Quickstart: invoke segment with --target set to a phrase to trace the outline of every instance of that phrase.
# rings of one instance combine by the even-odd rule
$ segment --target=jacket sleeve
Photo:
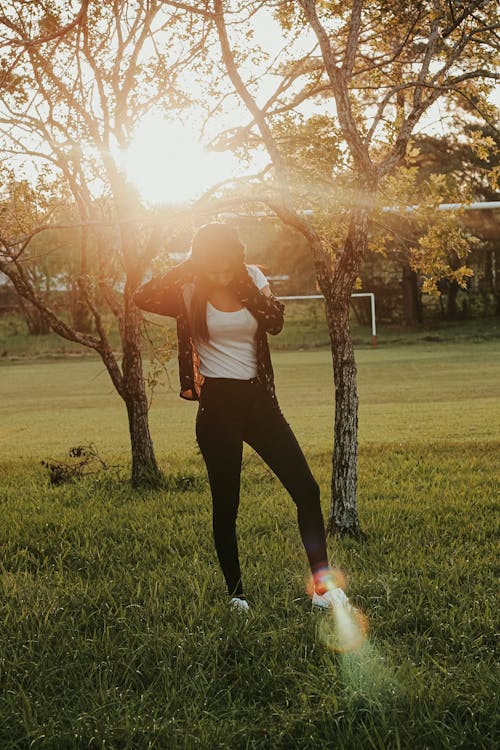
[[[154,277],[136,290],[133,297],[134,303],[143,310],[165,316],[178,317],[183,311],[183,305],[182,286],[192,279],[192,271],[190,261],[188,260],[176,266],[163,275]]]
[[[269,297],[259,290],[247,273],[247,278],[242,278],[235,281],[232,285],[239,298],[243,304],[254,316],[265,331],[273,335],[280,333],[284,324],[284,304],[272,295]]]

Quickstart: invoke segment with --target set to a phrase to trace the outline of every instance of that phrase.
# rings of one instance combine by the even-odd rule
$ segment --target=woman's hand
[[[231,289],[233,289],[240,299],[248,297],[248,295],[256,292],[257,288],[245,264],[235,270],[233,281],[229,285]]]
[[[182,289],[183,285],[192,281],[195,277],[192,261],[188,259],[172,268],[162,275],[154,277],[137,289],[134,294],[133,299],[135,304],[145,311],[167,316],[176,317],[181,313],[183,308],[182,295]]]

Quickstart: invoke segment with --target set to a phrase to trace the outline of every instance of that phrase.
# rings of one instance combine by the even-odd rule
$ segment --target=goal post
[[[371,326],[372,330],[372,344],[375,348],[377,345],[376,313],[375,306],[375,297],[374,293],[370,293],[353,293],[351,297],[370,297]],[[313,294],[311,295],[293,295],[277,296],[278,299],[283,300],[303,300],[324,299],[324,295],[320,294]]]

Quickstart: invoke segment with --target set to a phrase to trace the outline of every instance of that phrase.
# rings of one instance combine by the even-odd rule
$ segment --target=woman
[[[154,278],[136,291],[134,301],[143,310],[175,317],[177,324],[181,397],[199,402],[196,424],[196,437],[207,468],[213,503],[213,532],[216,551],[230,598],[231,607],[247,612],[249,606],[244,593],[238,554],[236,532],[243,441],[252,446],[279,478],[296,504],[299,530],[312,573],[313,588],[312,597],[313,605],[325,609],[348,601],[342,589],[338,588],[328,564],[324,522],[321,510],[319,489],[300,447],[277,402],[267,334],[278,334],[283,326],[283,304],[272,295],[264,274],[255,266],[247,266],[244,261],[244,248],[234,228],[227,224],[211,223],[200,228],[193,239],[191,258],[160,277]]]

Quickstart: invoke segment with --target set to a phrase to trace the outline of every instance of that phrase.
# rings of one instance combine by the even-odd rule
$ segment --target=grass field
[[[368,543],[329,540],[330,557],[347,573],[350,598],[367,613],[371,628],[367,642],[353,654],[334,654],[327,646],[329,619],[311,613],[305,589],[306,567],[291,500],[257,458],[247,452],[243,475],[239,533],[244,582],[253,613],[246,624],[228,611],[211,535],[209,490],[194,440],[195,405],[178,399],[175,366],[171,373],[172,388],[163,387],[155,396],[150,420],[157,452],[168,479],[165,490],[133,493],[127,479],[128,443],[125,413],[98,361],[87,358],[5,360],[0,368],[1,506],[0,748],[161,748],[375,749],[494,748],[498,746],[498,663],[495,652],[498,603],[495,580],[498,498],[500,483],[500,346],[493,335],[469,341],[429,341],[359,349],[360,425],[359,507]],[[274,351],[279,400],[320,482],[326,515],[330,474],[332,407],[330,353],[319,351]],[[91,442],[115,468],[73,485],[51,487],[38,460],[45,457],[61,458],[72,445]]]

